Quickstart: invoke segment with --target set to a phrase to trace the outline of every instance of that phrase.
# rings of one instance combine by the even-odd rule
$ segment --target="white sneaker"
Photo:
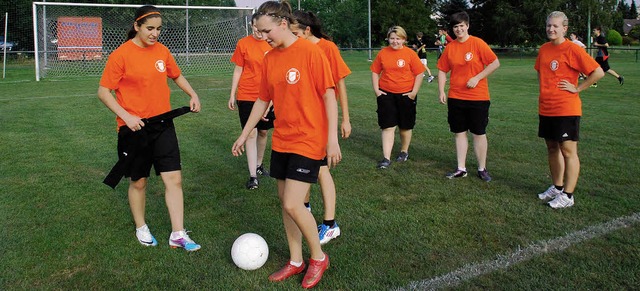
[[[429,76],[427,79],[428,82],[431,83],[433,81],[435,77],[433,76]]]
[[[551,200],[557,197],[558,195],[562,193],[562,190],[557,190],[554,185],[551,185],[545,192],[541,193],[538,194],[538,198],[541,200]]]
[[[200,250],[201,246],[197,244],[190,238],[185,230],[180,231],[172,232],[169,239],[169,244],[171,248],[183,248],[187,251],[195,251]]]
[[[570,199],[565,193],[562,193],[558,195],[557,194],[556,198],[549,202],[548,201],[549,206],[555,209],[561,208],[565,208],[570,207],[574,205],[574,200],[573,195]]]
[[[157,246],[157,242],[154,236],[151,234],[149,229],[147,225],[146,224],[141,227],[136,229],[136,236],[138,240],[142,245],[147,246]]]
[[[326,225],[322,224],[318,225],[320,244],[322,245],[326,244],[328,242],[333,239],[338,237],[341,233],[340,228],[337,223],[334,222],[334,226],[330,227]]]

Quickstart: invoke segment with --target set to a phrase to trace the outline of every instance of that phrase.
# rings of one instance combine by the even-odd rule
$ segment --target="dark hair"
[[[256,11],[257,17],[255,18],[256,22],[261,16],[269,16],[276,19],[274,19],[275,22],[277,18],[278,19],[285,19],[289,25],[292,21],[292,9],[290,3],[286,0],[282,0],[281,2],[275,1],[269,1],[265,2],[259,7],[257,13]]]
[[[140,7],[136,10],[134,23],[131,27],[128,32],[126,41],[132,39],[136,36],[137,32],[134,26],[137,25],[139,26],[145,23],[148,18],[160,17],[160,10],[154,6],[150,5],[146,5]]]
[[[453,28],[454,26],[464,22],[465,23],[468,25],[469,23],[469,16],[466,11],[461,11],[451,15],[449,23],[450,27]]]
[[[293,12],[294,23],[298,25],[303,30],[309,27],[311,32],[315,37],[322,38],[329,40],[332,38],[324,32],[322,28],[322,24],[319,18],[315,14],[311,12],[306,12],[301,10],[297,10]]]

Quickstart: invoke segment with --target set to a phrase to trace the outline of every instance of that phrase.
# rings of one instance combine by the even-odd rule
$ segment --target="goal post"
[[[132,24],[135,10],[142,5],[122,4],[104,4],[41,2],[32,2],[36,81],[42,78],[54,79],[91,76],[100,76],[110,53],[123,43]],[[223,72],[231,72],[233,67],[229,60],[239,39],[250,34],[250,20],[255,8],[238,7],[189,6],[156,5],[162,11],[163,21],[163,28],[158,41],[168,47],[185,75],[208,75]]]

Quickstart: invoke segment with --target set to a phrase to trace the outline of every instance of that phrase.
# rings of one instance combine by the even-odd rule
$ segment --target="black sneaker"
[[[407,161],[408,157],[408,153],[406,152],[401,151],[398,155],[396,159],[396,162],[402,162]]]
[[[269,172],[265,169],[264,169],[263,165],[261,165],[257,167],[256,173],[259,175],[263,176],[268,177],[270,176]]]
[[[259,184],[258,179],[255,177],[250,177],[246,185],[246,188],[250,190],[257,189]]]
[[[488,169],[483,169],[485,170],[479,171],[477,173],[478,177],[482,180],[486,182],[490,182],[492,179],[487,170]]]
[[[378,163],[377,168],[380,169],[385,169],[389,167],[391,162],[390,161],[389,159],[384,158]]]
[[[454,171],[446,174],[446,177],[449,179],[460,178],[465,177],[467,176],[467,172],[459,169],[457,169]]]
[[[622,85],[624,84],[624,77],[620,75],[618,78],[617,78],[621,86]]]

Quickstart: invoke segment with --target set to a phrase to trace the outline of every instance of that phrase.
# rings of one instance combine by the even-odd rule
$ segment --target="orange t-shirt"
[[[416,76],[423,73],[426,69],[415,52],[406,46],[398,50],[388,47],[383,48],[377,55],[370,68],[373,73],[380,74],[379,84],[379,88],[387,92],[399,94],[412,91],[415,82]]]
[[[479,81],[475,88],[467,88],[467,81],[484,70],[486,66],[497,60],[497,56],[483,40],[477,37],[470,36],[465,42],[454,41],[448,44],[439,59],[437,65],[439,70],[446,73],[450,72],[448,98],[473,101],[485,101],[490,100],[487,77]]]
[[[236,46],[236,48],[231,58],[231,62],[243,68],[238,85],[237,100],[244,101],[256,101],[258,97],[260,83],[262,71],[263,60],[266,53],[271,50],[271,46],[264,40],[257,40],[251,34],[239,40]]]
[[[574,93],[558,88],[558,83],[562,80],[566,80],[577,86],[579,73],[590,74],[599,67],[598,63],[582,48],[570,41],[565,41],[558,46],[548,42],[541,46],[534,67],[539,72],[539,114],[545,116],[582,116],[581,100],[578,93]]]
[[[329,64],[326,57],[320,47],[304,39],[297,39],[292,45],[283,49],[273,49],[264,57],[263,76],[260,88],[260,99],[267,102],[272,101],[275,110],[274,131],[272,135],[272,149],[279,152],[299,154],[308,158],[318,160],[323,159],[326,155],[326,148],[328,140],[328,121],[323,97],[327,90],[335,86],[333,81]]]
[[[328,60],[331,67],[331,71],[333,76],[333,80],[336,85],[340,80],[351,74],[351,71],[341,56],[340,52],[336,44],[328,40],[324,39],[320,39],[320,40],[317,44],[322,50],[325,54]]]
[[[99,84],[104,87],[115,91],[117,102],[130,114],[143,118],[151,117],[171,110],[170,99],[170,89],[166,78],[176,78],[181,75],[181,71],[167,47],[160,43],[143,48],[129,40],[112,52],[109,57]],[[118,128],[125,125],[123,120],[117,117]]]

